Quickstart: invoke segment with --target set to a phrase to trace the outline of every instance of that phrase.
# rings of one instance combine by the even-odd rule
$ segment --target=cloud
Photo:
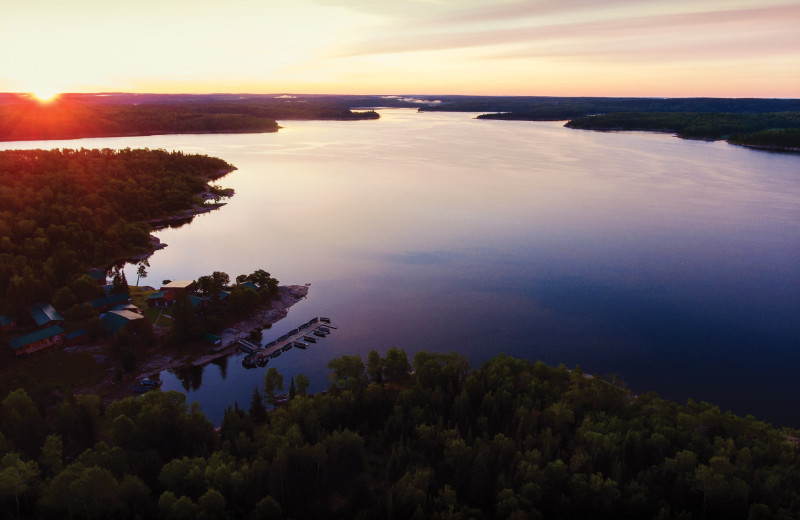
[[[796,25],[800,19],[800,5],[779,5],[777,6],[670,14],[614,18],[597,21],[586,21],[571,23],[555,23],[504,28],[488,30],[407,32],[388,37],[379,37],[364,41],[344,52],[343,56],[358,56],[382,54],[449,50],[456,49],[577,39],[588,40],[600,38],[618,38],[622,36],[643,35],[653,39],[671,31],[683,31],[687,35],[700,31],[712,35],[722,35],[753,31],[755,27],[762,28],[766,26],[785,27],[787,23]],[[787,45],[798,39],[794,37]],[[617,0],[622,3],[627,0]]]

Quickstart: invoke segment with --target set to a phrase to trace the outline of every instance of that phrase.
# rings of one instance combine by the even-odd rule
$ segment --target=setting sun
[[[55,90],[51,89],[38,89],[30,93],[38,101],[46,103],[54,100],[60,93]]]

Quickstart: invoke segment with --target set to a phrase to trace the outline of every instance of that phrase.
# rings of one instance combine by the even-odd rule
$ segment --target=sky
[[[42,95],[63,92],[259,93],[540,95],[559,96],[771,97],[800,98],[800,0],[181,0],[0,0],[0,92],[32,92]]]

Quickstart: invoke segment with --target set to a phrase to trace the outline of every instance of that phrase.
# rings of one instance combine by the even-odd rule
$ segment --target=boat
[[[317,329],[320,331],[326,333],[330,333],[331,331],[329,328],[322,326]]]
[[[249,354],[254,354],[256,351],[252,348],[247,346],[240,343],[239,345],[239,349],[243,352]]]
[[[292,346],[297,348],[306,349],[308,346],[308,344],[300,341],[294,341],[292,344]]]
[[[275,358],[279,356],[282,352],[280,349],[273,352],[268,356],[271,358]]]
[[[316,343],[317,340],[313,337],[307,335],[303,337],[302,340],[308,343]]]
[[[245,368],[254,368],[257,366],[257,362],[255,358],[251,355],[247,356],[243,359],[242,364]]]
[[[292,344],[291,343],[289,343],[285,345],[280,350],[284,352],[287,351],[292,348]]]
[[[161,381],[159,380],[152,379],[148,378],[143,379],[139,380],[139,385],[144,386],[151,388],[155,388],[161,385]]]
[[[299,333],[299,331],[298,329],[294,329],[288,333],[290,336]]]
[[[316,336],[323,338],[327,336],[327,334],[321,331],[317,330],[316,330],[312,333]]]
[[[282,341],[288,339],[289,335],[290,334],[285,334],[280,337],[279,337],[277,341]]]
[[[268,347],[275,346],[277,344],[277,340],[274,340],[270,342],[264,347]]]
[[[331,322],[330,318],[326,317],[320,317],[319,320],[325,323],[329,323]]]
[[[256,363],[258,367],[262,367],[266,366],[269,360],[267,357],[263,356],[259,357],[258,356]]]

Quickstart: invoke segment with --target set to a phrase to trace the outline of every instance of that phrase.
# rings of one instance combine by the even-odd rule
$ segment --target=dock
[[[269,342],[262,348],[254,348],[254,353],[250,355],[257,363],[260,359],[264,363],[274,353],[280,351],[284,352],[290,349],[296,342],[305,345],[303,348],[312,347],[303,341],[303,337],[312,333],[320,328],[324,328],[333,329],[329,322],[324,321],[320,318],[316,317],[303,324],[277,339]],[[248,347],[256,347],[252,343],[244,344]],[[318,340],[322,340],[324,336],[322,337],[314,336]],[[243,344],[242,340],[238,340],[240,344]]]

